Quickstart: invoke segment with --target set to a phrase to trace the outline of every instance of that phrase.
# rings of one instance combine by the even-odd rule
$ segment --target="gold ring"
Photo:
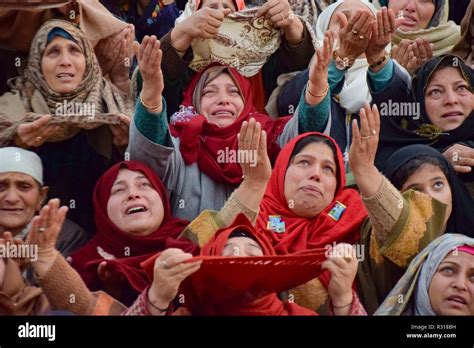
[[[282,20],[283,22],[286,18],[283,14],[282,10],[280,13],[281,18],[282,16]]]
[[[365,37],[362,35],[360,35],[359,38],[360,40],[364,40]]]
[[[373,128],[371,132],[372,134],[372,135],[376,136],[377,134],[376,130],[374,129]]]
[[[355,35],[358,35],[358,31],[354,29],[352,29],[352,33]]]
[[[43,227],[40,227],[38,230],[38,232],[42,233],[46,231],[47,230]]]
[[[361,140],[366,140],[370,138],[371,136],[370,135],[368,136],[361,137]]]
[[[39,136],[35,138],[35,140],[38,144],[39,143],[43,140],[43,137]]]

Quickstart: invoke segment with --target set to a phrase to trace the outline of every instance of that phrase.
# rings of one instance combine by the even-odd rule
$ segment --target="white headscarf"
[[[367,83],[367,72],[369,65],[366,58],[358,58],[350,69],[346,72],[344,85],[339,95],[340,104],[347,113],[357,113],[364,104],[372,101],[371,95]],[[317,21],[315,30],[317,39],[320,45],[322,44],[324,38],[324,34],[328,29],[331,18],[337,8],[346,1],[344,0],[339,0],[326,8],[319,16]],[[365,0],[360,0],[360,2],[368,7],[375,15],[377,10],[371,3]],[[386,48],[387,52],[390,52],[390,44]]]
[[[0,149],[0,173],[15,172],[26,174],[32,177],[41,185],[43,185],[43,166],[40,157],[36,153],[16,147],[5,147]]]

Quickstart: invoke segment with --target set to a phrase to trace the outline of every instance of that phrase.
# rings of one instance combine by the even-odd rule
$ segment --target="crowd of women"
[[[458,1],[465,18],[451,20],[448,0],[340,0],[336,1],[152,0],[64,0],[45,4],[25,1],[0,6],[0,60],[2,64],[0,107],[0,315],[76,314],[81,315],[474,315],[474,1]]]

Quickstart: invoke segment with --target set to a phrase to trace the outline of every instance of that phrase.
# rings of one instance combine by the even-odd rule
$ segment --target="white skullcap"
[[[33,152],[25,150],[21,148],[15,147],[5,147],[0,149],[0,173],[17,172],[25,174],[32,176],[35,180],[39,182],[42,187],[43,184],[43,168],[41,160],[39,156]]]

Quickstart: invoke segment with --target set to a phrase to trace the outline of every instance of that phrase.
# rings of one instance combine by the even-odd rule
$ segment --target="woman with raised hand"
[[[350,157],[350,165],[371,221],[372,228],[366,228],[362,231],[360,243],[366,249],[366,256],[359,269],[358,276],[358,292],[368,313],[373,313],[402,275],[413,258],[430,242],[445,232],[472,235],[472,229],[466,226],[472,225],[472,218],[458,208],[466,203],[467,209],[474,206],[464,186],[440,170],[442,166],[430,165],[437,162],[426,160],[411,164],[409,168],[396,167],[393,171],[387,170],[387,177],[381,174],[374,163],[377,150],[380,127],[380,116],[376,107],[369,108],[367,105],[361,115],[361,123],[360,130],[355,121],[352,126],[354,134]],[[402,177],[401,184],[396,179],[397,174]],[[421,158],[424,153],[419,149]],[[445,160],[443,165],[449,167]]]
[[[273,120],[268,115],[257,113],[252,103],[252,90],[248,81],[232,68],[219,65],[212,65],[194,77],[185,94],[184,109],[172,124],[168,126],[165,100],[161,97],[164,86],[163,74],[160,66],[162,55],[159,42],[153,37],[144,39],[141,45],[135,44],[140,70],[144,80],[132,127],[129,151],[131,158],[146,163],[155,169],[169,191],[174,216],[190,220],[206,209],[219,210],[233,191],[242,181],[242,173],[237,162],[239,156],[247,156],[243,161],[252,161],[252,153],[237,153],[238,133],[243,123],[255,118],[267,135],[267,147],[270,159],[274,160],[280,148],[297,134],[309,131],[324,131],[327,121],[327,65],[329,61],[332,44],[332,34],[328,32],[325,37],[323,46],[318,50],[310,69],[310,82],[300,95],[300,101],[297,115],[290,119],[286,118]]]
[[[367,80],[371,75],[381,89],[389,82],[384,78],[387,72],[394,69],[393,63],[387,59],[391,40],[398,24],[394,12],[385,8],[378,11],[369,1],[349,0],[337,2],[327,7],[319,16],[316,26],[317,37],[319,41],[328,30],[333,33],[336,43],[335,47],[331,47],[332,55],[328,70],[328,81],[331,93],[330,106],[330,136],[334,138],[344,154],[345,161],[347,161],[352,136],[350,125],[352,119],[357,119],[360,108],[372,101]],[[279,115],[286,115],[300,98],[298,92],[308,81],[308,69],[301,72],[283,86],[279,93],[277,101]]]

